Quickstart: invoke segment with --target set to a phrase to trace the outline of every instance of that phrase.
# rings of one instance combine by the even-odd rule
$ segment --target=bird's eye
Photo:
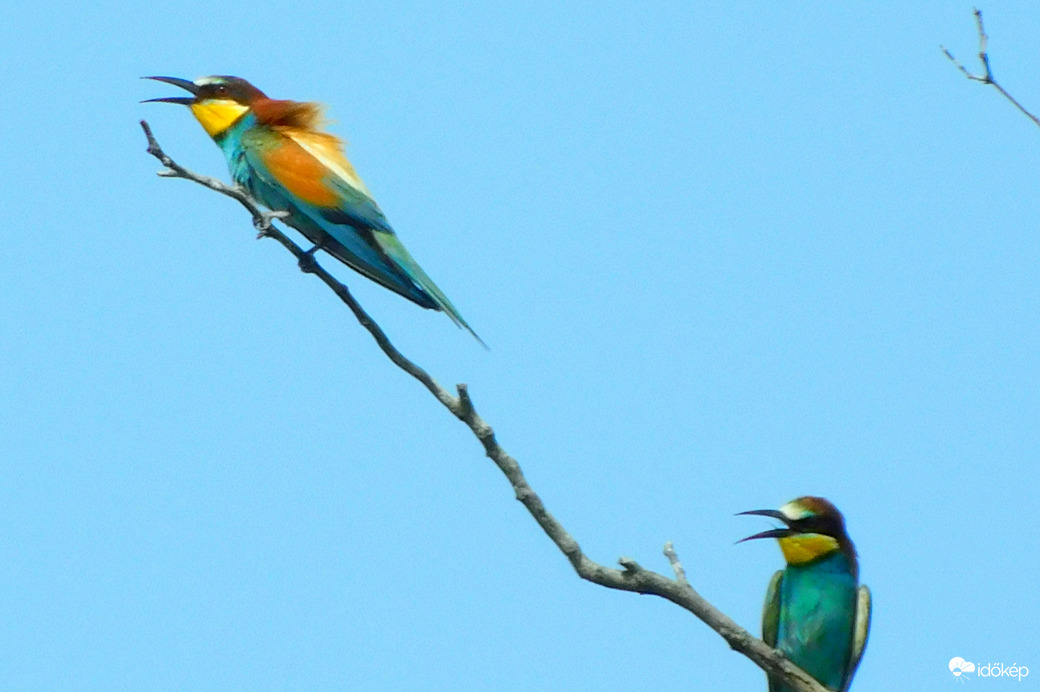
[[[215,93],[219,96],[223,96],[227,95],[228,91],[228,87],[223,84],[218,84],[215,89]]]

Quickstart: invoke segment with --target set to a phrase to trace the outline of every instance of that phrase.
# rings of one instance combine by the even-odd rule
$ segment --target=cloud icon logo
[[[971,662],[967,661],[960,657],[955,657],[950,660],[948,665],[950,670],[954,676],[958,677],[965,673],[971,673],[975,671],[975,664]]]

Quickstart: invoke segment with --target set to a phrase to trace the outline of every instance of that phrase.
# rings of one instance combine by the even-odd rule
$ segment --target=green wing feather
[[[763,610],[762,625],[762,638],[765,643],[775,648],[778,634],[780,609],[780,586],[784,570],[778,570],[771,579],[768,587]],[[769,692],[777,692],[780,688],[780,682],[769,677]]]
[[[467,323],[448,298],[426,273],[410,254],[394,233],[373,229],[371,235],[383,253],[410,279],[428,294],[443,312],[449,316],[458,326],[466,329],[487,349],[486,344]]]
[[[870,589],[862,584],[857,591],[857,604],[853,642],[842,692],[848,689],[860,662],[866,646],[869,633],[872,606]]]

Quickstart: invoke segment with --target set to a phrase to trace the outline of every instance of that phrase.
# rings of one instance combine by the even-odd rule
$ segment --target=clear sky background
[[[492,348],[488,353],[441,314],[422,310],[325,258],[402,349],[443,383],[468,382],[476,404],[547,504],[593,559],[612,565],[622,554],[667,573],[661,545],[673,540],[696,589],[755,633],[766,584],[783,559],[773,543],[733,544],[771,523],[735,512],[778,506],[801,494],[823,494],[843,509],[875,599],[873,632],[854,690],[950,689],[950,658],[1031,666],[1024,688],[1040,681],[1037,511],[1040,455],[1040,130],[993,91],[965,80],[938,50],[943,43],[975,68],[976,33],[969,3],[322,3],[102,2],[3,6],[0,10],[0,175],[6,224],[0,266],[0,682],[1,689],[765,690],[764,675],[690,614],[659,599],[605,590],[581,581],[524,510],[470,433],[382,355],[337,299],[273,241],[256,241],[249,219],[235,203],[188,182],[159,179],[137,121],[147,117],[165,149],[187,167],[227,179],[223,157],[184,108],[138,101],[180,92],[139,76],[239,74],[275,97],[324,101],[353,161],[408,247]],[[1025,1],[984,4],[995,75],[1028,105],[1040,111],[1040,6]]]

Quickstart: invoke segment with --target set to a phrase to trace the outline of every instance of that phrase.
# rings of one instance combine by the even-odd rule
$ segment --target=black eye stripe
[[[828,517],[823,517],[815,515],[809,515],[809,516],[791,523],[792,528],[804,533],[817,533],[834,537],[838,537],[842,532],[842,526]]]
[[[229,87],[225,84],[207,84],[200,88],[199,93],[201,96],[208,97],[226,97],[229,93]]]
[[[209,99],[228,99],[243,103],[249,103],[258,98],[264,97],[264,93],[244,80],[236,77],[208,77],[203,84],[198,85],[198,91],[196,95],[200,100]]]

